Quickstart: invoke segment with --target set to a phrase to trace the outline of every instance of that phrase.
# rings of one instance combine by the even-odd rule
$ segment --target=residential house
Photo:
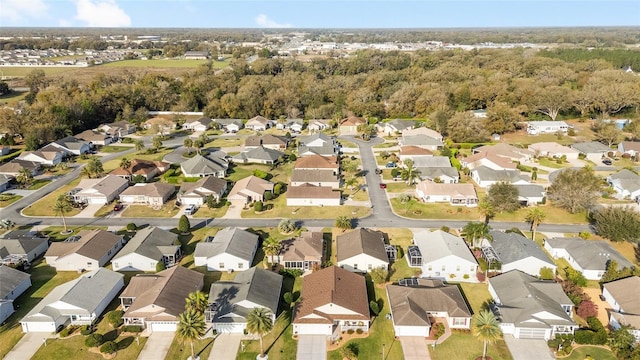
[[[283,152],[261,146],[256,147],[251,149],[240,153],[232,157],[232,161],[243,164],[250,163],[255,163],[269,165],[276,164],[281,158],[284,154]]]
[[[608,153],[614,150],[605,145],[599,142],[593,141],[591,142],[586,142],[578,143],[570,145],[571,148],[578,150],[580,154],[584,155],[586,159],[598,163],[600,162],[602,158],[607,156]]]
[[[617,198],[622,199],[628,198],[637,201],[640,199],[640,176],[634,172],[627,169],[624,169],[607,177],[607,181],[615,192]]]
[[[209,51],[186,51],[184,55],[184,59],[193,60],[203,60],[210,59],[210,55]]]
[[[354,116],[350,116],[339,121],[339,131],[341,135],[354,135],[358,134],[358,127],[361,125],[365,125],[368,123],[364,119]]]
[[[482,188],[486,188],[496,183],[505,182],[515,185],[524,185],[529,184],[529,178],[521,174],[519,170],[495,170],[483,165],[470,171],[471,177],[478,186]]]
[[[623,141],[618,144],[618,151],[622,154],[628,154],[632,156],[632,157],[636,157],[639,152],[640,154],[640,142],[634,141]]]
[[[638,299],[637,291],[640,287],[640,277],[636,276],[633,276],[606,283],[602,285],[602,294],[606,301],[611,306],[613,311],[610,312],[610,319],[609,324],[615,331],[623,326],[629,326],[629,331],[635,338],[635,342],[640,342],[640,303]]]
[[[329,156],[315,155],[316,154],[298,158],[297,158],[293,169],[300,170],[331,170],[334,175],[339,175],[340,171],[340,165],[337,156]]]
[[[438,132],[434,130],[424,127],[421,127],[417,128],[409,128],[402,130],[402,137],[409,137],[419,135],[427,136],[437,140],[441,142],[443,141],[443,135]]]
[[[585,240],[577,238],[550,238],[545,240],[544,247],[550,254],[553,258],[563,258],[575,269],[581,272],[589,280],[599,280],[606,270],[607,264],[611,261],[615,261],[619,268],[628,267],[630,268],[635,266],[616,250],[607,241],[591,240]]]
[[[416,197],[426,203],[431,203],[446,202],[451,205],[473,207],[477,206],[479,201],[474,187],[472,184],[464,183],[435,183],[431,181],[425,180],[416,185]]]
[[[261,136],[255,135],[250,136],[245,139],[244,149],[247,150],[253,149],[261,146],[268,149],[278,150],[283,151],[287,149],[289,145],[289,139],[285,136],[281,136],[269,134],[266,134]]]
[[[186,299],[190,293],[200,291],[204,284],[204,274],[181,266],[175,266],[154,274],[139,274],[131,278],[129,283],[119,297],[124,312],[123,319],[125,325],[137,325],[151,332],[176,332],[179,320],[179,316],[185,309]]]
[[[507,159],[511,162],[526,162],[531,160],[534,154],[533,152],[527,149],[520,148],[506,143],[498,143],[491,145],[486,145],[482,146],[472,149],[473,154],[485,153],[485,154],[503,158]]]
[[[332,187],[324,186],[319,186],[309,183],[305,183],[298,186],[289,185],[286,194],[286,202],[287,206],[337,206],[341,205],[341,195],[340,191],[334,191]]]
[[[47,147],[50,146],[55,147],[64,152],[66,156],[71,156],[75,155],[77,156],[88,153],[91,149],[90,142],[82,141],[72,136],[69,136],[55,141],[47,145]]]
[[[245,125],[245,128],[250,129],[256,131],[264,131],[272,126],[272,121],[261,116],[256,116],[246,121]]]
[[[376,124],[378,132],[382,132],[387,135],[390,136],[398,134],[401,134],[403,130],[409,129],[413,129],[415,125],[415,120],[410,120],[394,119],[387,122],[380,123]]]
[[[226,198],[230,201],[238,200],[241,201],[246,205],[256,201],[264,201],[264,192],[273,192],[274,184],[271,182],[251,175],[236,182]]]
[[[400,146],[414,146],[423,148],[427,150],[434,151],[441,149],[443,145],[442,141],[438,139],[425,135],[413,135],[411,136],[403,136],[399,143]]]
[[[529,121],[527,127],[527,133],[530,135],[546,134],[564,133],[568,133],[569,125],[563,121]]]
[[[470,170],[473,170],[482,166],[495,170],[499,171],[506,170],[516,170],[517,168],[516,163],[512,162],[510,158],[498,156],[493,153],[489,152],[482,152],[480,153],[476,153],[470,156],[462,158],[460,161],[462,167],[466,167]]]
[[[20,175],[21,169],[25,169],[29,171],[34,176],[38,174],[42,168],[42,164],[32,161],[26,161],[18,159],[14,159],[4,164],[0,165],[0,175],[10,176],[15,178]]]
[[[4,323],[7,318],[15,312],[13,301],[15,300],[27,290],[32,285],[31,282],[30,275],[28,274],[8,266],[0,266],[0,324]]]
[[[175,121],[162,117],[154,117],[144,122],[142,126],[145,129],[149,130],[155,127],[158,135],[166,135],[170,133],[176,129],[177,125]]]
[[[17,265],[23,263],[29,263],[41,256],[44,255],[49,247],[49,237],[33,233],[29,234],[17,234],[17,232],[11,232],[0,239],[0,265]]]
[[[37,163],[41,165],[54,166],[60,163],[64,160],[64,152],[60,151],[47,151],[37,150],[35,151],[23,151],[17,158],[18,160],[32,162]]]
[[[428,157],[433,156],[433,151],[425,149],[421,147],[415,146],[401,146],[399,154],[400,163],[404,163],[405,160],[409,159],[415,162],[419,158],[424,157]]]
[[[318,132],[326,130],[331,128],[330,122],[333,120],[327,119],[312,119],[310,120],[309,120],[307,128],[309,132]]]
[[[573,321],[572,316],[574,305],[564,292],[561,285],[553,281],[545,281],[517,270],[512,270],[497,276],[489,278],[489,291],[494,301],[492,309],[500,322],[500,326],[503,334],[512,336],[517,339],[542,339],[546,340],[553,339],[556,335],[567,334],[573,334],[574,330],[578,329],[578,325]]]
[[[185,122],[182,127],[183,129],[190,130],[194,132],[203,132],[207,130],[212,127],[213,121],[212,119],[205,117],[201,117],[197,119],[190,119]]]
[[[303,129],[304,125],[304,123],[303,119],[286,119],[284,122],[276,124],[276,128],[280,130],[287,130],[292,132],[293,133],[301,133]]]
[[[458,170],[451,166],[450,158],[443,156],[429,156],[427,157],[418,157],[413,159],[413,166],[419,173],[420,178],[424,180],[437,181],[444,183],[457,183],[460,178]]]
[[[213,159],[197,154],[193,157],[185,161],[180,164],[182,174],[186,177],[200,177],[213,176],[221,178],[226,176],[226,173],[228,169],[228,164],[226,160],[221,158],[217,158]]]
[[[95,322],[124,286],[124,275],[104,268],[100,268],[82,274],[77,278],[56,287],[47,295],[20,321],[23,332],[28,333],[34,332],[55,333],[60,326],[73,325],[90,325]]]
[[[0,145],[0,156],[4,156],[10,154],[12,149],[11,150],[11,146]],[[3,134],[1,134],[0,137],[0,139],[4,138]]]
[[[50,266],[55,267],[57,271],[86,271],[95,270],[106,265],[109,261],[126,243],[122,236],[103,230],[86,230],[79,232],[77,236],[72,236],[61,242],[53,242],[45,254],[46,263]]]
[[[148,227],[138,231],[128,242],[112,261],[113,271],[133,271],[156,272],[158,262],[163,262],[167,268],[178,264],[182,256],[181,246],[177,234],[155,227]]]
[[[277,263],[282,264],[285,269],[297,269],[307,271],[320,269],[323,262],[325,249],[324,244],[323,233],[319,232],[305,231],[299,236],[281,241],[281,248],[277,258]]]
[[[320,187],[329,187],[333,189],[340,189],[340,178],[335,174],[333,170],[307,169],[294,169],[291,176],[290,183],[291,187],[301,186],[305,184],[311,184]]]
[[[463,239],[459,237],[440,230],[433,231],[425,230],[414,234],[413,243],[415,245],[409,247],[406,258],[407,262],[410,267],[419,268],[422,270],[422,276],[442,279],[446,281],[453,280],[451,281],[477,282],[476,274],[478,267],[476,260],[471,251]]]
[[[267,309],[270,314],[271,320],[274,324],[278,313],[278,307],[283,280],[282,276],[271,271],[255,267],[253,267],[236,275],[234,279],[226,281],[220,280],[212,283],[209,293],[209,306],[205,313],[205,319],[207,323],[212,323],[212,328],[219,333],[236,333],[241,334],[245,331],[247,324],[247,316],[252,309],[259,308]]]
[[[395,336],[412,336],[429,337],[432,324],[436,322],[444,323],[449,329],[470,329],[472,313],[457,285],[445,285],[442,281],[434,279],[415,279],[415,281],[401,281],[399,285],[392,284],[386,286],[387,299],[391,312]]]
[[[528,149],[534,152],[537,156],[541,156],[555,158],[560,158],[564,156],[568,159],[577,159],[580,153],[579,151],[573,148],[567,146],[561,145],[555,142],[540,142],[529,145]]]
[[[113,138],[109,135],[95,130],[87,130],[75,135],[76,138],[83,141],[88,143],[91,148],[94,148],[95,145],[99,145],[103,146],[111,144],[113,142]]]
[[[526,185],[513,185],[518,191],[518,200],[522,206],[529,206],[538,204],[543,203],[546,195],[546,193],[543,186],[539,185],[531,184]]]
[[[115,141],[120,138],[126,137],[128,135],[135,133],[137,129],[135,124],[130,123],[125,120],[114,122],[115,123],[104,124],[97,128],[98,131],[104,132],[112,137]]]
[[[14,179],[14,176],[12,176],[0,174],[0,192],[3,192],[11,187],[11,183]]]
[[[157,176],[163,173],[169,169],[170,164],[162,161],[157,161],[138,159],[133,159],[130,161],[130,165],[127,169],[117,168],[110,172],[111,175],[115,175],[131,181],[137,176],[141,176],[148,182]]]
[[[293,335],[323,335],[334,338],[338,338],[344,330],[360,330],[368,333],[370,323],[368,298],[365,277],[335,266],[331,266],[305,276],[302,280],[301,298],[295,305],[293,312]]]
[[[504,232],[496,230],[491,230],[490,234],[492,241],[488,243],[485,241],[482,248],[483,255],[489,264],[497,260],[501,265],[501,271],[504,273],[514,270],[518,270],[533,276],[540,276],[541,268],[550,268],[554,274],[556,270],[556,265],[548,256],[537,243],[521,235],[514,232]]]
[[[311,135],[298,137],[298,156],[303,157],[316,155],[329,156],[337,156],[339,151],[335,140],[324,133],[318,133]]]
[[[221,229],[214,237],[207,237],[205,241],[197,244],[194,255],[194,264],[197,266],[207,266],[207,270],[212,271],[243,271],[250,268],[259,244],[259,236],[250,232],[236,228],[228,228]]]
[[[337,236],[336,237],[336,257],[338,266],[353,272],[367,272],[376,268],[383,268],[387,269],[389,265],[389,258],[386,250],[384,233],[364,228],[359,228]]]
[[[214,119],[214,122],[222,129],[226,132],[229,133],[236,133],[241,129],[244,127],[243,121],[240,119]]]
[[[77,187],[78,191],[73,194],[73,200],[80,203],[95,204],[100,204],[105,205],[111,202],[119,196],[121,192],[125,190],[129,185],[128,181],[118,176],[112,175],[108,175],[98,179],[82,179]]]
[[[176,191],[175,185],[158,182],[154,183],[139,183],[126,189],[120,194],[119,198],[122,203],[129,204],[156,206],[163,206]]]
[[[226,180],[211,176],[202,178],[196,182],[182,182],[177,198],[182,204],[201,206],[206,203],[207,196],[213,197],[218,202],[226,192],[228,184]]]

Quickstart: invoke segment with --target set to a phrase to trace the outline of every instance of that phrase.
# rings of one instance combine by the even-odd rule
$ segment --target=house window
[[[442,271],[446,271],[446,265],[442,265],[441,270]]]
[[[428,271],[432,271],[432,265],[429,265],[428,267]]]
[[[119,266],[117,262],[114,262],[113,264],[115,268],[119,268]]]
[[[224,263],[221,262],[221,264],[220,262],[218,267],[220,268],[224,268]]]
[[[372,270],[373,267],[372,264],[368,264],[368,270]]]
[[[92,262],[87,262],[87,267],[91,267],[92,266]]]
[[[238,269],[243,269],[243,263],[238,263]]]
[[[358,268],[358,264],[354,264],[353,267],[356,271]]]
[[[460,269],[460,265],[457,265],[456,267],[456,271],[458,271],[459,273]]]
[[[467,323],[467,319],[465,318],[453,318],[453,325],[456,326],[465,326]]]

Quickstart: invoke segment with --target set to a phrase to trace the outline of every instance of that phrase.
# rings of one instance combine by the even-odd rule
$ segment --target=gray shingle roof
[[[9,297],[18,285],[22,283],[25,279],[30,278],[30,274],[25,273],[21,271],[14,269],[8,266],[0,266],[0,301]]]
[[[212,241],[198,243],[195,250],[194,257],[206,257],[208,258],[225,253],[232,255],[250,262],[253,260],[254,251],[258,245],[259,239],[258,235],[236,228],[230,228],[229,227],[221,230],[216,234]]]
[[[519,196],[524,197],[537,197],[544,196],[544,187],[540,185],[536,185],[532,184],[530,185],[514,185],[514,186],[518,191]]]
[[[605,241],[593,240],[586,240],[575,238],[552,238],[544,240],[553,248],[565,249],[570,255],[583,269],[590,270],[606,270],[606,265],[609,260],[615,260],[619,267],[632,267],[633,265],[609,244]]]
[[[423,258],[423,263],[431,262],[452,255],[464,259],[473,263],[476,263],[475,258],[462,238],[456,236],[440,230],[433,231],[425,230],[414,234],[414,242],[419,248]]]
[[[606,153],[614,150],[599,142],[590,142],[576,143],[569,146],[585,154],[596,153]]]
[[[307,169],[294,169],[291,176],[291,182],[338,182],[338,176],[334,174],[333,170]]]
[[[263,160],[270,161],[274,162],[284,155],[284,153],[273,149],[267,148],[262,147],[264,146],[257,146],[257,147],[241,153],[237,155],[233,156],[233,159],[238,159],[243,161],[255,159],[258,160]]]
[[[506,233],[501,231],[493,230],[489,232],[493,239],[491,245],[498,256],[502,264],[509,264],[529,257],[533,257],[548,263],[555,269],[555,263],[547,256],[539,245],[533,241],[528,239],[521,235],[516,233]]]
[[[414,135],[408,136],[403,137],[402,141],[402,145],[406,146],[410,145],[421,146],[419,145],[436,146],[442,146],[443,144],[441,140],[425,135]]]
[[[135,235],[124,247],[113,261],[114,263],[119,258],[132,253],[135,253],[153,260],[160,260],[165,253],[160,249],[169,245],[173,250],[168,254],[174,254],[176,250],[180,245],[174,245],[179,237],[172,232],[155,227],[148,227],[138,231]]]
[[[394,119],[390,121],[389,120],[388,124],[393,126],[397,131],[401,131],[405,129],[410,128],[415,126],[415,121],[411,120]]]
[[[482,181],[496,181],[515,182],[523,180],[528,182],[528,178],[520,174],[520,171],[516,170],[495,170],[485,166],[480,166],[473,170],[473,172],[477,172],[479,176]]]
[[[420,177],[424,179],[433,179],[445,176],[453,178],[459,178],[459,174],[456,168],[450,167],[417,167],[418,171],[420,171]]]
[[[359,228],[336,237],[336,251],[337,261],[342,261],[361,254],[366,254],[382,261],[389,261],[385,248],[384,238],[383,233],[363,228]]]
[[[226,171],[228,164],[223,159],[219,159],[216,161],[205,157],[201,155],[197,154],[192,158],[181,163],[181,167],[184,173],[189,174],[208,174],[217,173],[221,171]]]
[[[48,242],[48,238],[28,237],[21,237],[19,238],[10,238],[4,239],[0,238],[0,249],[5,249],[8,254],[19,255],[23,255],[28,253],[38,247],[44,242]]]
[[[451,167],[451,163],[449,158],[444,156],[429,156],[425,157],[419,157],[413,160],[414,164],[414,167],[421,167],[419,168],[428,167],[437,167],[442,168]]]

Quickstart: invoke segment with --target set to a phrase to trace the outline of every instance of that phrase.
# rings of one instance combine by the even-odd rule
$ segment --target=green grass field
[[[2,76],[7,77],[24,77],[29,73],[34,70],[43,70],[46,75],[53,75],[76,70],[85,69],[78,67],[0,67],[0,71],[2,72]]]
[[[586,359],[587,356],[591,356],[592,359],[603,360],[613,360],[617,357],[610,351],[604,348],[595,346],[580,346],[582,347],[575,348],[572,353],[567,357],[563,359],[568,360],[581,360]]]

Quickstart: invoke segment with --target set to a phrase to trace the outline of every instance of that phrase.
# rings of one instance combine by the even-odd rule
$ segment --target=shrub
[[[103,335],[101,334],[95,333],[88,335],[85,339],[85,346],[90,347],[95,347],[100,346],[103,342]]]
[[[274,196],[273,193],[269,192],[265,192],[264,194],[264,198],[267,202],[268,201],[272,200]]]
[[[285,277],[294,278],[301,277],[304,272],[303,270],[297,269],[283,269],[279,271],[279,274]]]
[[[357,330],[356,328],[356,333],[359,334],[363,334],[364,331],[360,328],[358,328]]]
[[[464,274],[463,277],[465,279],[469,279],[470,278],[469,274]]]
[[[284,300],[286,304],[290,305],[293,301],[293,296],[291,292],[286,292],[283,296],[283,300]]]
[[[123,332],[136,333],[142,332],[142,327],[137,325],[127,325],[122,328],[122,330]]]
[[[579,344],[592,344],[595,333],[596,332],[589,330],[585,329],[581,329],[576,331],[575,332],[575,342]]]
[[[190,224],[189,220],[186,215],[182,215],[179,220],[177,230],[182,233],[188,233],[190,230]]]
[[[581,272],[570,267],[568,267],[564,269],[568,280],[581,287],[585,287],[587,284],[587,280]]]
[[[115,342],[111,341],[107,341],[101,346],[100,347],[100,352],[102,353],[111,354],[117,351],[117,346]]]
[[[378,304],[375,300],[371,300],[369,306],[370,304],[370,309],[373,314],[377,316],[379,313],[380,309]]]
[[[64,338],[70,335],[71,331],[72,330],[68,327],[60,331],[59,336],[62,338]]]
[[[274,189],[273,191],[274,195],[280,195],[282,193],[282,189],[283,187],[282,183],[277,183],[274,185]]]
[[[548,267],[544,267],[540,269],[540,277],[544,280],[550,280],[554,279],[555,275],[553,269],[552,269]]]
[[[391,171],[391,176],[394,178],[398,177],[400,173],[400,170],[396,168],[393,168]]]
[[[87,336],[93,332],[93,328],[89,325],[83,325],[80,331],[81,335]]]
[[[447,226],[442,226],[440,229],[441,231],[449,233],[450,232],[450,228]]]
[[[253,175],[257,177],[262,179],[266,179],[269,175],[267,172],[257,169],[253,171]]]
[[[122,325],[123,322],[122,319],[124,312],[120,310],[113,310],[115,311],[110,311],[106,316],[109,323],[112,327],[116,328]]]
[[[136,224],[134,223],[128,223],[126,226],[127,231],[135,231],[137,228]]]
[[[158,261],[156,264],[156,272],[158,272],[162,271],[166,269],[166,263],[165,265],[164,261]]]
[[[352,334],[356,331],[353,329],[348,329],[347,332],[347,334]]]
[[[485,273],[483,272],[477,272],[476,275],[478,281],[480,282],[484,282],[486,279]]]
[[[263,205],[262,201],[256,201],[254,204],[254,210],[257,212],[259,212],[263,210]]]

